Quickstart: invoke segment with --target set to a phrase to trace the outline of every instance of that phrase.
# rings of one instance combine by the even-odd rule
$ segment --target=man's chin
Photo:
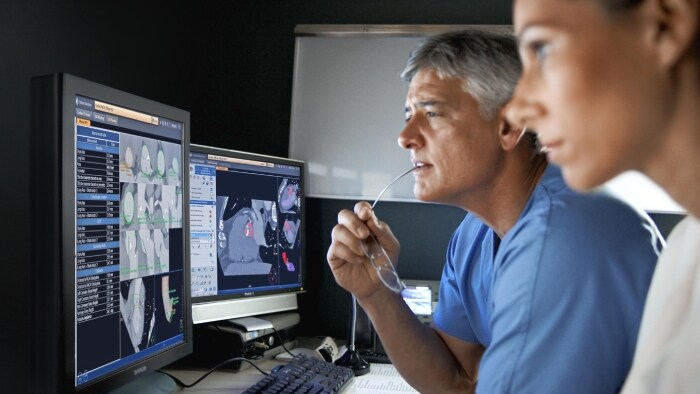
[[[427,191],[414,188],[414,194],[415,198],[422,202],[436,202],[435,200],[435,196],[428,192]]]

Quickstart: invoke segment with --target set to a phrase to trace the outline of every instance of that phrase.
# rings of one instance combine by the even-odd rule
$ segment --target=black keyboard
[[[340,393],[346,388],[354,375],[350,368],[338,366],[328,362],[302,354],[298,354],[285,364],[274,368],[272,372],[247,389],[244,394],[262,393],[307,394],[313,394],[317,393],[330,394]]]

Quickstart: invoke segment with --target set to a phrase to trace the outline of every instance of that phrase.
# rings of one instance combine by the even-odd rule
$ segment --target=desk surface
[[[343,394],[381,394],[404,393],[417,393],[398,374],[392,364],[371,364],[370,370],[368,374],[354,378]],[[238,372],[222,371],[215,371],[192,388],[177,388],[174,393],[241,393],[261,379],[264,375],[252,366]],[[186,383],[191,383],[200,378],[207,371],[201,370],[165,369],[164,371],[169,373]],[[285,363],[277,360],[271,359],[262,361],[256,364],[263,370],[269,372],[273,367]]]

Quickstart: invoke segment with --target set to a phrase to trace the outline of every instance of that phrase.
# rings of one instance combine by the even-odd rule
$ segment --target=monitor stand
[[[296,327],[300,321],[300,315],[296,312],[283,312],[272,314],[206,323],[193,325],[194,349],[193,353],[173,364],[172,367],[197,368],[209,369],[226,360],[236,357],[243,357],[256,361],[271,358],[284,351],[284,347],[291,350],[296,344]],[[248,362],[232,361],[219,368],[237,371],[251,367]]]
[[[162,373],[155,372],[151,372],[121,387],[109,392],[109,394],[123,394],[140,393],[161,394],[172,393],[177,387],[175,381],[170,377]]]

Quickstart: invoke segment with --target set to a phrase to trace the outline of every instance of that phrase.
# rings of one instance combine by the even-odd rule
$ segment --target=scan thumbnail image
[[[279,220],[282,222],[280,229],[276,234],[278,242],[277,247],[273,250],[262,250],[261,254],[265,255],[271,253],[278,255],[280,264],[280,280],[285,281],[284,277],[289,278],[289,273],[293,273],[297,271],[297,267],[300,261],[300,241],[298,236],[301,226],[301,221],[296,214],[280,214]]]
[[[120,228],[125,230],[139,229],[137,214],[138,214],[137,203],[137,183],[121,183],[120,204]]]
[[[298,217],[296,218],[283,218],[282,232],[284,235],[284,240],[286,241],[285,248],[294,249],[297,240],[297,236],[300,230],[301,225],[301,221]]]
[[[298,237],[301,227],[301,191],[299,179],[289,178],[284,178],[280,184],[278,195],[278,201],[280,209],[280,215],[278,219],[281,224],[281,233],[279,237],[280,257],[288,272],[293,272],[295,265],[300,258],[299,247],[300,241]]]
[[[177,144],[171,143],[129,134],[122,133],[120,137],[120,156],[119,165],[121,182],[134,183],[148,183],[181,186],[181,147]]]
[[[136,183],[121,183],[120,226],[122,230],[182,228],[182,197],[181,188],[177,186]]]
[[[183,215],[182,208],[183,195],[182,194],[182,186],[164,185],[155,189],[154,210],[154,227],[173,229],[171,228],[182,228],[182,220]]]
[[[301,190],[298,179],[292,179],[284,178],[281,183],[279,188],[278,197],[280,212],[283,213],[299,213],[301,208]]]
[[[156,274],[161,273],[166,273],[170,271],[169,235],[169,230],[165,229],[154,229],[153,234],[155,258],[154,265],[154,270]]]
[[[137,237],[137,231],[120,231],[120,281],[136,278],[138,277],[139,267]]]
[[[121,346],[123,355],[133,354],[145,349],[152,344],[153,331],[156,319],[155,312],[156,307],[154,304],[154,277],[145,277],[120,282],[120,311],[122,319],[121,330],[122,344]]]
[[[169,271],[169,234],[168,230],[156,229],[151,230],[147,229],[146,230],[120,231],[120,280],[132,279]]]
[[[151,343],[157,343],[181,333],[184,331],[183,308],[183,298],[182,294],[183,290],[182,275],[178,274],[173,275],[167,274],[155,276],[155,285],[156,289],[155,296],[155,325],[154,334],[151,339]]]

